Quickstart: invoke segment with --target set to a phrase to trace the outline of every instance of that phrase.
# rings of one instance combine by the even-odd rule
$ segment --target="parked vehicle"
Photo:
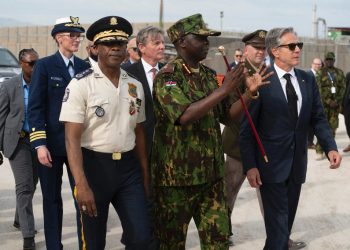
[[[14,76],[19,74],[22,70],[17,59],[9,50],[5,48],[0,46],[0,83]]]

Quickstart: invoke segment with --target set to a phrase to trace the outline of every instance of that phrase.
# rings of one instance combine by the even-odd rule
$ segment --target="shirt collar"
[[[157,65],[154,67],[153,67],[149,64],[142,58],[141,58],[144,69],[146,73],[150,72],[152,68],[156,68],[157,70],[158,71],[159,71],[158,62]]]
[[[60,51],[59,49],[59,52],[63,59],[66,66],[67,68],[70,60],[71,61],[74,67],[74,53],[70,59],[66,58]]]
[[[315,75],[316,75],[316,71],[315,70],[311,68],[312,73]]]
[[[29,88],[29,87],[26,83],[24,79],[23,72],[22,75],[22,81],[23,87],[25,87]]]
[[[290,70],[292,71],[287,72],[278,67],[275,63],[274,66],[274,67],[278,76],[279,79],[283,79],[281,78],[286,79],[283,76],[287,73],[288,73],[293,77],[296,79],[295,70],[294,72],[294,67]]]

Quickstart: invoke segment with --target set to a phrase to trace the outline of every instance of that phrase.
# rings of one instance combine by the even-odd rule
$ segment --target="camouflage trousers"
[[[336,109],[330,108],[325,108],[325,115],[329,123],[333,133],[333,138],[335,138],[335,133],[339,123],[339,108],[334,108]],[[318,154],[322,154],[323,152],[323,150],[320,144],[317,141],[316,146],[316,153]]]
[[[192,186],[172,186],[168,187],[160,186],[155,186],[155,202],[154,206],[156,218],[155,224],[156,232],[161,241],[160,250],[184,250],[185,248],[188,226],[192,217],[197,227],[199,235],[201,248],[203,250],[221,250],[228,249],[229,228],[228,211],[228,206],[226,196],[226,186],[224,178],[220,178],[213,182]]]

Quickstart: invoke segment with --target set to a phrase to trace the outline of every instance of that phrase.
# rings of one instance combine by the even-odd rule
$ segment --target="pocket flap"
[[[102,106],[104,104],[108,104],[109,102],[109,100],[107,99],[91,99],[90,101],[89,99],[88,106],[89,107],[93,107]]]

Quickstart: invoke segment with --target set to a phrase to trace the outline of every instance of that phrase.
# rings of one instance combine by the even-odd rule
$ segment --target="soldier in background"
[[[229,228],[226,192],[224,156],[222,148],[220,122],[226,125],[230,125],[243,114],[243,108],[240,102],[230,105],[228,94],[237,88],[243,78],[244,62],[239,63],[233,70],[226,75],[223,85],[219,88],[215,75],[211,69],[198,62],[206,58],[209,48],[208,36],[219,36],[221,32],[208,29],[202,18],[202,14],[196,14],[180,20],[167,30],[168,36],[178,52],[177,57],[161,69],[154,80],[153,91],[153,96],[155,123],[155,133],[152,151],[152,177],[155,187],[155,199],[156,231],[161,241],[160,249],[185,249],[187,230],[192,217],[198,229],[202,249],[228,249]],[[258,89],[269,82],[263,82],[269,75],[263,76],[266,71],[260,72],[251,77],[246,74],[247,91],[242,97],[247,104],[254,98],[258,97]]]
[[[92,67],[97,63],[98,57],[97,51],[94,48],[93,43],[92,41],[88,41],[88,44],[86,48],[88,55],[88,57],[83,60],[86,61],[90,66],[91,67]]]
[[[340,103],[342,102],[346,87],[345,82],[343,71],[339,69],[334,67],[335,56],[333,52],[326,52],[324,56],[325,67],[323,67],[317,72],[316,79],[319,89],[321,97],[321,100],[323,104],[326,117],[332,129],[333,133],[333,138],[335,137],[335,133],[337,128],[338,128],[339,120],[338,116],[340,111]],[[323,150],[317,141],[316,148],[316,154],[317,152],[316,160],[321,160],[324,158],[323,154]]]

